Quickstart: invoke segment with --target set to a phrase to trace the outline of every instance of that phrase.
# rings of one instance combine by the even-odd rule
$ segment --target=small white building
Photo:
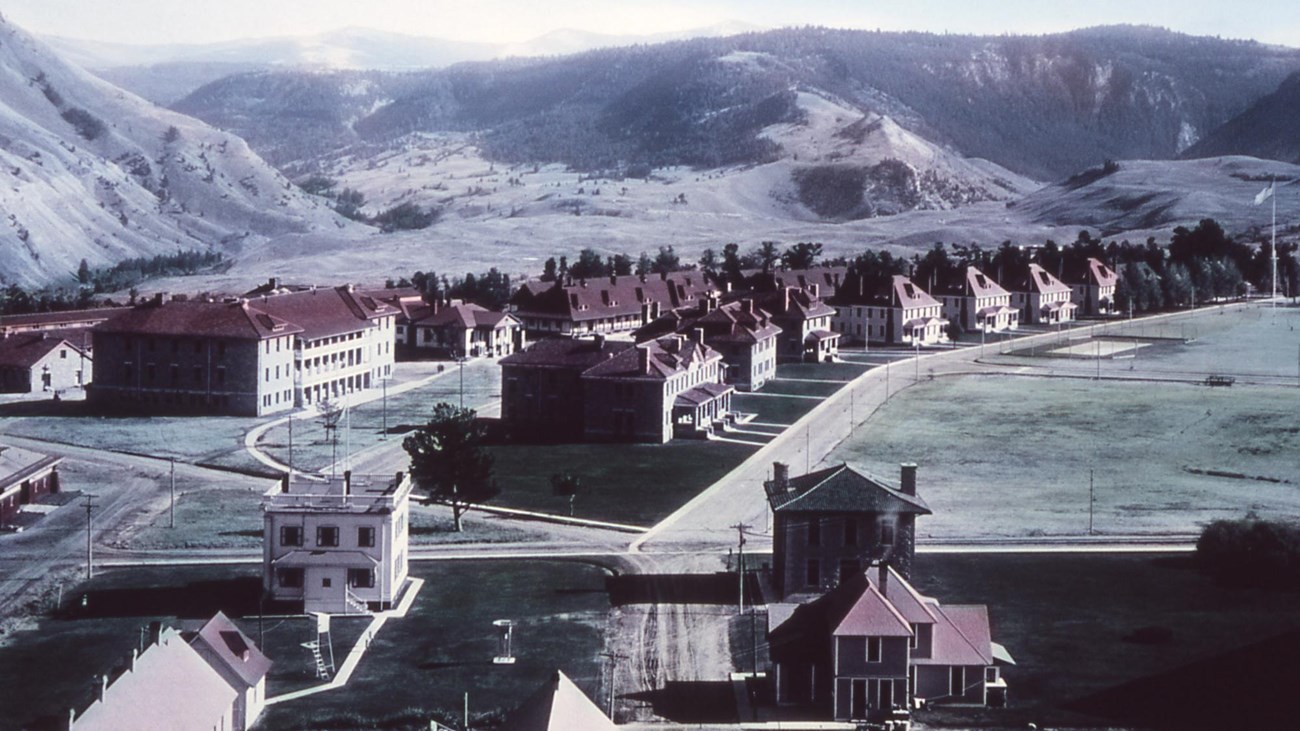
[[[264,590],[271,601],[300,606],[304,612],[359,613],[390,608],[399,601],[407,583],[409,503],[412,482],[408,474],[399,472],[394,476],[354,475],[346,471],[337,479],[295,474],[283,478],[264,500]]]
[[[933,293],[941,299],[943,306],[943,316],[949,320],[959,323],[963,331],[993,333],[1018,329],[1020,312],[1011,306],[1011,294],[997,282],[976,267],[968,266],[948,278],[941,279]]]
[[[857,342],[883,343],[888,345],[925,346],[947,342],[949,321],[943,316],[941,303],[918,286],[907,276],[893,274],[884,290],[867,291],[861,286],[853,289],[861,280],[855,279],[837,292],[836,311],[831,324],[836,331]]]
[[[1021,274],[1010,281],[1009,288],[1012,293],[1012,305],[1020,311],[1020,321],[1024,323],[1054,325],[1074,320],[1077,307],[1072,301],[1072,291],[1070,287],[1036,263],[1031,263]]]
[[[1064,280],[1071,288],[1073,301],[1076,305],[1080,314],[1094,317],[1111,315],[1115,313],[1114,299],[1118,276],[1115,271],[1095,257],[1089,257],[1086,261],[1066,267]]]

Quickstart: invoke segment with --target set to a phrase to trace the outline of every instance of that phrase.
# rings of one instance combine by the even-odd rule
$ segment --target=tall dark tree
[[[673,245],[659,246],[659,252],[655,258],[652,267],[652,271],[656,273],[671,273],[682,269],[680,257],[676,254]]]
[[[601,255],[591,248],[585,248],[580,251],[577,261],[569,266],[569,274],[576,279],[597,279],[607,275],[606,265]]]
[[[721,275],[724,281],[738,287],[743,281],[742,271],[743,267],[738,244],[729,242],[723,249],[723,260],[721,266]]]
[[[557,260],[553,257],[551,257],[546,260],[540,279],[545,282],[552,282],[556,280],[558,275],[557,270]]]
[[[454,530],[462,531],[462,515],[473,506],[484,503],[500,493],[493,477],[493,457],[485,450],[486,429],[477,419],[474,409],[460,408],[447,403],[435,404],[430,420],[405,438],[402,445],[410,457],[410,472],[417,486],[427,494],[430,501],[447,503],[453,511]]]
[[[82,284],[89,284],[91,281],[92,274],[87,260],[84,257],[80,262],[76,275],[79,283]]]
[[[781,255],[781,265],[787,269],[807,269],[813,267],[817,259],[821,255],[823,246],[819,243],[800,242],[790,247]]]
[[[616,254],[610,260],[613,274],[617,276],[627,276],[633,274],[634,263],[631,257],[626,254]]]
[[[763,273],[770,273],[776,263],[780,258],[780,253],[776,243],[772,241],[765,241],[760,244],[758,252],[761,268]]]

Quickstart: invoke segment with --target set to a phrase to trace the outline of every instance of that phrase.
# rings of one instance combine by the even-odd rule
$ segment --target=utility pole
[[[1090,467],[1089,474],[1089,517],[1088,534],[1091,536],[1094,532],[1094,505],[1095,501],[1094,484],[1094,470]]]
[[[811,471],[810,466],[811,453],[810,452],[810,427],[806,427],[805,432],[805,455],[806,459],[805,474],[809,473]]]
[[[382,424],[381,439],[387,440],[387,433],[388,435],[386,416],[386,404],[387,388],[388,378],[381,379],[382,389]]]
[[[460,383],[459,392],[459,405],[461,409],[464,409],[464,376],[463,378],[465,358],[463,355],[457,360],[459,368],[459,377]]]
[[[618,660],[626,659],[626,656],[617,653],[605,652],[600,655],[610,660],[609,686],[608,699],[608,715],[612,722],[614,718],[614,707],[616,696],[615,690],[616,664]]]
[[[169,519],[169,528],[175,528],[175,457],[170,457],[170,496]]]
[[[87,494],[83,496],[85,500],[84,505],[86,512],[86,578],[89,579],[93,578],[93,567],[92,563],[93,557],[92,528],[92,511],[95,506],[93,502],[97,496],[91,494]]]
[[[737,529],[738,533],[738,575],[739,579],[738,583],[739,589],[738,598],[738,614],[743,615],[744,611],[745,575],[744,555],[743,548],[746,542],[744,531],[750,528],[748,524],[739,523],[730,527]]]
[[[919,382],[919,353],[920,343],[914,339],[915,359],[915,368],[914,383]]]

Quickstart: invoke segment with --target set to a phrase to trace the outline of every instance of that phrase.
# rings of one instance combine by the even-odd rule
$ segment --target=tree
[[[431,208],[425,209],[412,202],[407,201],[382,212],[375,216],[373,221],[380,226],[381,231],[388,233],[399,230],[418,230],[427,228],[440,219],[441,213],[437,208]]]
[[[317,408],[319,413],[318,422],[322,425],[325,435],[325,441],[331,444],[331,472],[337,460],[337,447],[339,423],[345,410],[327,396],[318,401]]]
[[[557,260],[553,257],[551,257],[546,260],[542,274],[540,278],[542,282],[552,282],[557,280]]]
[[[735,243],[729,243],[724,246],[723,253],[723,260],[721,266],[721,275],[723,282],[731,283],[735,287],[739,287],[743,280],[742,263],[739,251],[739,245]]]
[[[638,258],[635,270],[635,275],[642,276],[648,275],[651,271],[653,266],[653,261],[646,252],[641,252]]]
[[[815,262],[822,252],[822,244],[801,242],[789,247],[781,256],[781,265],[787,269],[808,269],[814,266]]]
[[[174,143],[179,140],[181,135],[179,129],[174,126],[169,126],[162,137],[164,143],[169,144]]]
[[[309,194],[321,196],[329,196],[332,192],[336,184],[335,180],[327,176],[319,174],[313,174],[301,182],[299,186],[303,191]]]
[[[83,258],[80,262],[77,272],[77,279],[80,284],[90,284],[92,275],[87,259]]]
[[[775,264],[780,258],[780,253],[775,242],[771,241],[765,241],[760,244],[758,252],[758,256],[760,260],[762,272],[766,274],[771,272]]]
[[[410,472],[415,483],[427,493],[430,501],[445,502],[452,508],[455,532],[462,531],[461,517],[471,506],[483,503],[496,496],[499,491],[493,478],[493,458],[485,449],[486,429],[477,419],[474,409],[460,408],[447,403],[439,403],[434,406],[431,419],[404,439],[403,447],[410,457]]]
[[[671,273],[682,269],[680,258],[675,252],[673,245],[659,246],[659,252],[655,258],[652,267],[652,271],[656,273]]]
[[[611,261],[612,273],[617,276],[627,276],[632,274],[634,263],[630,256],[626,254],[617,254],[612,257]]]
[[[577,260],[569,267],[569,274],[576,279],[596,279],[607,275],[606,266],[600,254],[591,248],[584,248],[580,252]]]
[[[349,188],[345,188],[337,196],[335,208],[336,212],[352,220],[363,221],[365,217],[361,210],[365,202],[365,195],[359,191]]]
[[[721,264],[714,249],[710,248],[706,248],[698,261],[698,265],[701,271],[712,281],[717,282],[719,277],[719,272]]]

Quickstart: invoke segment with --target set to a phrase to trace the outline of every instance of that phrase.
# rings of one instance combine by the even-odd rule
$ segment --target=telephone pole
[[[170,466],[170,477],[169,481],[170,487],[169,526],[169,528],[175,528],[175,457],[169,458]]]
[[[86,511],[86,578],[89,579],[93,578],[93,568],[92,564],[93,554],[92,529],[92,511],[95,506],[93,502],[97,496],[90,494],[83,495],[85,501],[83,505]]]
[[[746,542],[744,531],[752,527],[747,524],[741,523],[730,526],[738,531],[738,585],[739,589],[738,612],[740,615],[744,615],[745,572],[744,557],[743,548]]]

